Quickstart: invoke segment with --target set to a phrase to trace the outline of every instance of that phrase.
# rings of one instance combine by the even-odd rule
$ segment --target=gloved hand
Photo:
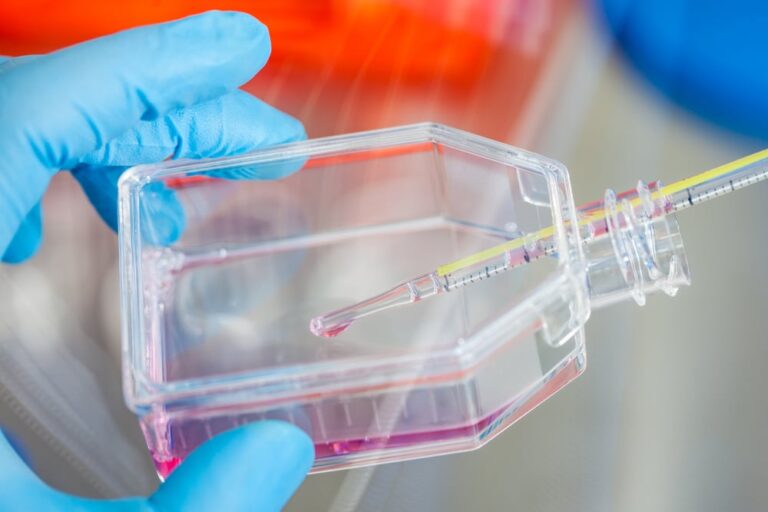
[[[92,500],[64,494],[48,487],[27,467],[4,436],[0,435],[0,510],[7,512],[39,512],[76,510],[86,512],[113,511],[161,512],[180,511],[188,512],[201,511],[237,512],[242,511],[279,511],[295,490],[312,464],[312,444],[300,429],[286,423],[265,421],[245,426],[223,433],[200,446],[174,471],[153,495],[147,498],[129,498],[117,500]]]
[[[209,13],[172,23],[135,29],[92,41],[47,55],[7,59],[0,61],[0,254],[6,262],[20,262],[33,254],[41,242],[41,199],[52,176],[61,169],[71,169],[104,221],[116,227],[116,181],[126,166],[178,157],[217,156],[245,151],[259,146],[305,138],[301,123],[237,89],[264,65],[271,49],[266,28],[250,16],[237,13]],[[85,510],[279,510],[312,466],[312,443],[297,427],[268,421],[229,431],[199,447],[150,498],[134,498],[109,502],[88,500],[62,494],[43,485],[18,457],[5,439],[0,436],[0,510]],[[171,242],[183,230],[183,213],[170,195],[164,213],[170,220],[164,239]],[[274,176],[258,175],[262,178],[275,177],[286,170],[277,168]]]
[[[4,262],[20,262],[31,256],[40,244],[42,227],[40,201],[52,175],[61,169],[71,169],[100,215],[111,227],[116,228],[116,182],[125,167],[179,157],[211,157],[242,152],[266,145],[306,138],[301,123],[237,89],[263,67],[270,53],[269,34],[263,25],[246,14],[213,12],[166,24],[144,27],[101,38],[46,55],[7,59],[0,62],[0,243],[0,254]],[[160,191],[163,216],[167,217],[167,232],[160,235],[164,242],[172,242],[183,230],[183,212],[169,191]],[[276,168],[273,176],[262,175],[258,178],[278,177],[285,169]]]

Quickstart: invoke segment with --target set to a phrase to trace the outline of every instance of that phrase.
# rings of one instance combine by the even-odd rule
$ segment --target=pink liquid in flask
[[[391,435],[374,435],[323,442],[315,441],[316,467],[333,469],[333,459],[340,456],[362,454],[374,451],[375,457],[369,462],[388,461],[387,450],[413,448],[413,458],[445,452],[445,442],[455,441],[457,451],[464,451],[476,448],[522,417],[577,376],[581,370],[574,360],[531,394],[520,397],[476,421],[444,428],[434,423],[431,429],[399,433],[393,432],[404,427],[398,424]],[[208,440],[211,436],[247,422],[247,415],[234,415],[226,422],[223,417],[206,423],[194,419],[179,421],[169,426],[170,434],[169,453],[149,450],[158,473],[163,480],[176,469],[195,447]],[[441,418],[458,417],[466,411],[447,410],[439,412]],[[418,393],[440,393],[445,391],[433,390]],[[451,404],[442,397],[437,403]],[[396,460],[403,459],[399,455]]]

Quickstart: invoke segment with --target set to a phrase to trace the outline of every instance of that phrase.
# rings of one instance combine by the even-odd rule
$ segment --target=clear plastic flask
[[[127,404],[137,414],[159,474],[164,477],[200,443],[221,432],[263,418],[290,421],[307,432],[316,446],[315,472],[475,449],[483,445],[579,375],[585,368],[584,326],[592,304],[605,304],[631,297],[640,302],[649,289],[670,292],[689,281],[687,267],[673,216],[641,216],[654,202],[638,186],[636,214],[616,212],[614,198],[594,206],[610,212],[617,231],[609,237],[577,221],[584,215],[575,209],[566,168],[558,162],[510,146],[436,124],[421,124],[289,144],[235,157],[198,161],[178,161],[132,168],[120,180],[120,257],[123,315],[124,384]],[[314,336],[307,327],[312,317],[367,298],[397,282],[449,261],[540,230],[552,226],[551,249],[536,262],[426,301],[374,315],[331,339]],[[589,236],[604,237],[587,246],[582,241]]]

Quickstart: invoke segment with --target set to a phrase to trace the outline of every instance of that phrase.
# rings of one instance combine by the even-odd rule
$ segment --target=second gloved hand
[[[219,435],[197,448],[149,498],[128,498],[116,500],[91,500],[65,494],[46,486],[24,463],[4,436],[0,433],[0,510],[7,512],[30,512],[66,511],[99,512],[105,511],[126,512],[192,512],[199,511],[246,512],[278,511],[284,506],[311,466],[313,449],[311,442],[298,428],[285,423],[266,421],[235,429]]]

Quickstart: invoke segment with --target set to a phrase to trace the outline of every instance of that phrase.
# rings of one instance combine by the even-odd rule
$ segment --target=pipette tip
[[[326,323],[323,319],[323,317],[315,317],[310,321],[309,330],[316,336],[326,338],[333,338],[344,332],[350,326],[352,322],[348,322],[339,324],[326,325]]]

